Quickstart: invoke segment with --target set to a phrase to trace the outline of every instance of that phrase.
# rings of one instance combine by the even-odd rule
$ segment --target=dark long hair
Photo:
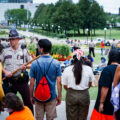
[[[120,64],[120,51],[117,49],[114,49],[110,50],[108,57],[109,61],[108,59],[108,64],[109,66],[112,62],[116,62]]]
[[[76,85],[80,84],[82,76],[82,61],[77,59],[77,56],[75,55],[73,56],[73,60],[72,64],[74,65],[73,70],[74,75],[75,79],[75,81]]]
[[[17,97],[14,93],[7,93],[5,97],[4,96],[2,102],[6,104],[4,105],[8,108],[10,108],[14,110],[15,111],[20,111],[24,109],[24,107],[23,102],[19,99],[18,95]]]

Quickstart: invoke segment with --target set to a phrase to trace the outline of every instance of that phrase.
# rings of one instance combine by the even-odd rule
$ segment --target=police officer
[[[3,49],[2,54],[1,52],[0,58],[2,62],[4,65],[3,69],[2,67],[3,73],[4,73],[6,78],[3,82],[3,86],[5,93],[12,92],[17,93],[18,91],[21,95],[25,106],[26,105],[27,106],[33,111],[33,107],[30,100],[30,92],[28,84],[28,75],[26,78],[26,74],[25,70],[26,68],[30,68],[30,65],[24,66],[23,64],[31,60],[32,59],[29,53],[26,48],[24,50],[20,47],[19,42],[20,38],[21,39],[17,31],[15,30],[10,30],[9,36],[10,46],[11,47]],[[16,74],[12,74],[12,72],[20,67],[20,72],[19,70]]]

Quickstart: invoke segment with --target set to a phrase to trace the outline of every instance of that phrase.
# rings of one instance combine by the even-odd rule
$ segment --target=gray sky
[[[118,10],[120,7],[120,0],[96,0],[100,5],[104,7],[105,12],[119,13],[117,12],[120,10]],[[33,0],[35,4],[36,3],[43,3],[47,4],[48,2],[48,4],[50,3],[54,3],[59,0]],[[74,3],[76,3],[80,0],[73,0]]]

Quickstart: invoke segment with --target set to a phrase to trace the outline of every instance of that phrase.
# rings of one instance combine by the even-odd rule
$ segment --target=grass
[[[106,40],[110,40],[111,39],[112,40],[114,38],[119,40],[120,38],[120,29],[110,29],[112,30],[108,29],[107,28],[106,35]],[[51,37],[60,37],[61,39],[66,37],[63,32],[62,34],[58,33],[60,34],[57,33],[49,32],[42,30],[38,29],[34,29],[36,30],[32,30],[35,32],[39,34],[40,34]],[[105,34],[105,33],[103,29],[97,29],[95,32],[95,36],[92,32],[92,35],[88,36],[88,39],[91,39],[92,36],[92,39],[101,38],[103,38],[104,40]],[[73,36],[75,35],[72,33],[74,33],[73,30],[69,31],[70,34],[73,34],[73,35],[70,35],[72,36],[68,38],[73,39],[87,40],[87,32],[86,35],[83,35],[83,30],[81,29],[80,31],[81,35],[79,36]],[[76,33],[77,35],[77,32]]]
[[[110,34],[110,30],[109,28],[106,32],[106,40],[110,40],[110,35],[112,40],[114,37],[115,39],[120,40],[120,29],[111,29],[111,36]],[[97,38],[103,38],[104,40],[105,33],[103,29],[97,29],[95,33],[96,33],[95,36],[92,34],[92,38],[93,40]],[[74,36],[69,38],[74,39],[78,39],[83,40],[87,40],[87,35],[83,35],[85,36],[82,35],[80,36],[74,37]],[[91,38],[91,36],[88,36],[89,41]],[[81,34],[83,34],[82,30],[81,29]],[[86,34],[87,34],[87,33],[86,32]]]
[[[90,99],[91,100],[96,100],[97,97],[98,87],[92,87],[89,89]],[[62,89],[62,101],[65,101],[66,95],[66,91],[63,87]]]

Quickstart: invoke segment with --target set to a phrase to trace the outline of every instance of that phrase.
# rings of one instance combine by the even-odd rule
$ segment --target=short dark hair
[[[4,105],[8,108],[10,108],[14,110],[15,111],[20,111],[24,109],[24,106],[22,101],[20,100],[18,96],[17,96],[13,93],[7,93],[6,96],[3,97],[2,102],[6,104]]]
[[[50,53],[52,47],[52,43],[47,39],[40,39],[38,42],[38,44],[40,48],[43,48],[43,52],[46,53]]]

